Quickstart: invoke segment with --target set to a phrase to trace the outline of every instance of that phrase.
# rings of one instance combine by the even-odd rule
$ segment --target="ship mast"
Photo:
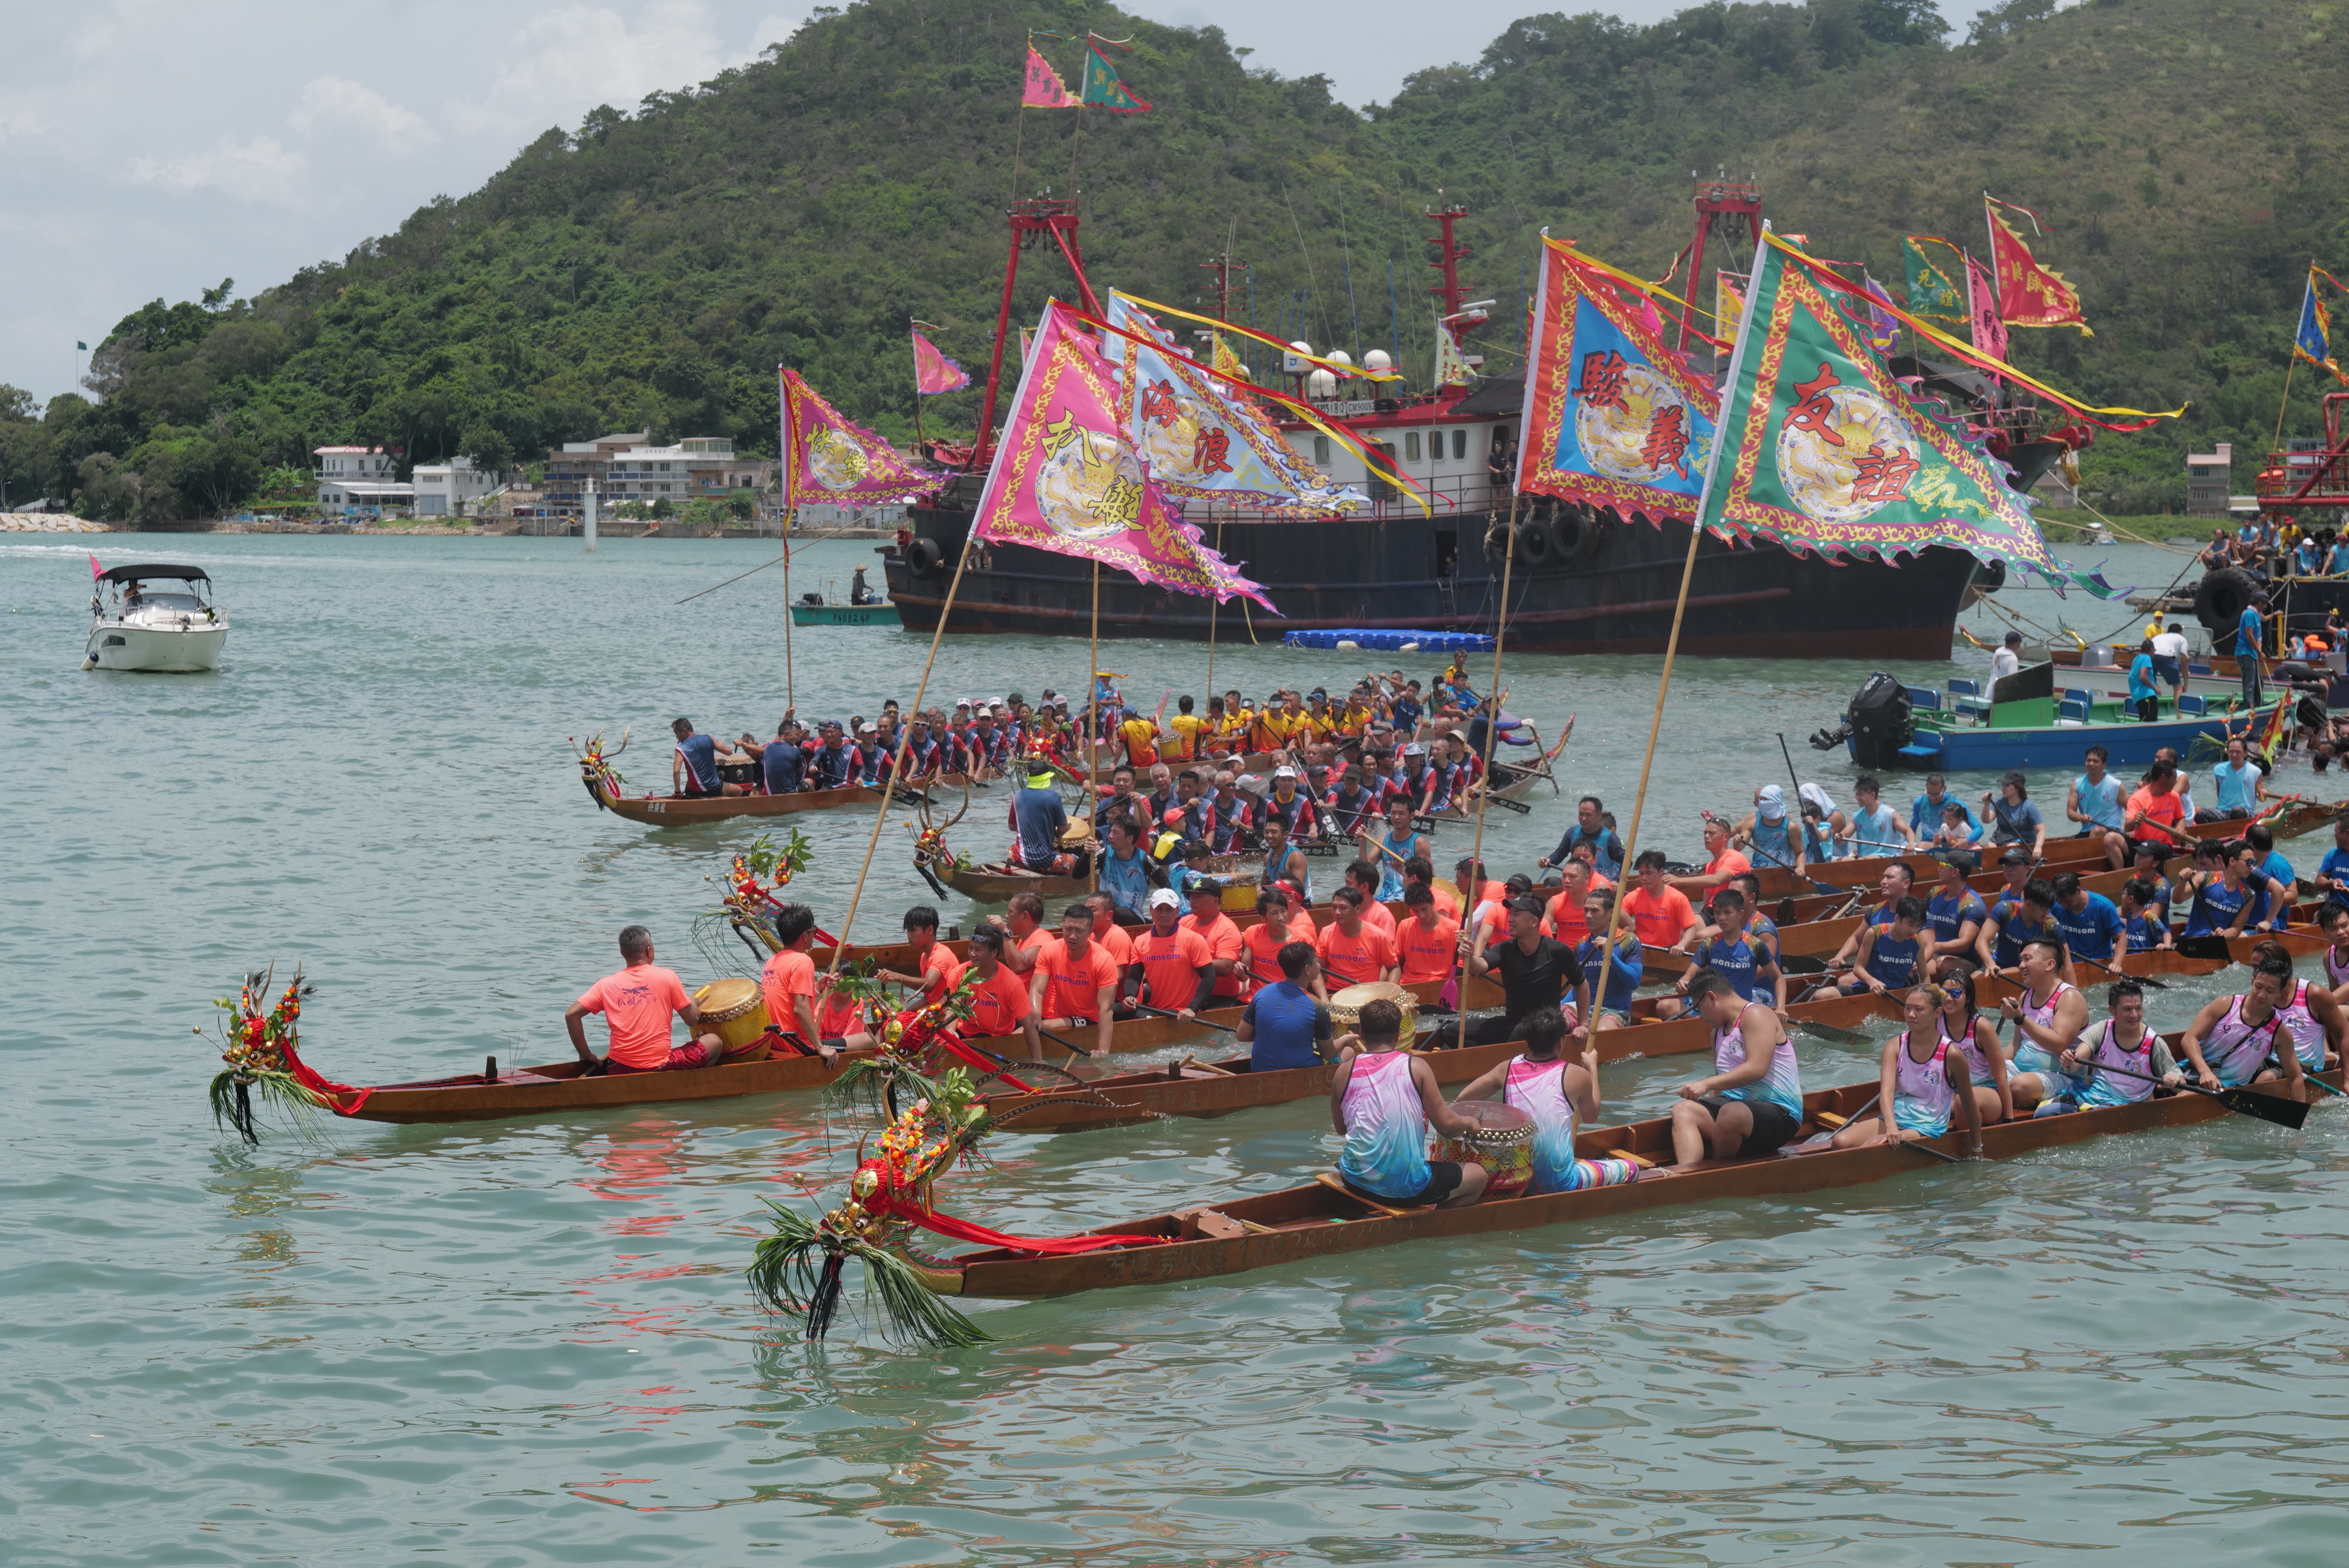
[[[1425,242],[1438,246],[1439,256],[1425,264],[1442,271],[1443,282],[1424,291],[1444,296],[1444,316],[1456,316],[1461,311],[1464,293],[1458,278],[1458,263],[1473,254],[1469,248],[1456,241],[1455,223],[1469,211],[1464,205],[1448,204],[1439,208],[1423,209],[1423,215],[1438,222],[1442,231],[1440,236],[1428,236]],[[1439,188],[1439,201],[1444,194]]]
[[[1756,181],[1730,181],[1723,171],[1713,181],[1698,181],[1695,193],[1696,225],[1691,269],[1688,274],[1676,349],[1685,356],[1701,285],[1708,236],[1717,229],[1724,245],[1733,250],[1741,242],[1749,250],[1758,242],[1762,222],[1762,201]],[[1716,335],[1726,335],[1734,329],[1715,321]]]
[[[1076,201],[1033,199],[1014,201],[1007,212],[1009,243],[988,375],[977,436],[968,467],[972,471],[984,468],[992,451],[995,412],[1014,291],[1021,250],[1038,235],[1048,235],[1069,264],[1085,310],[1097,317],[1102,312],[1085,275],[1077,239],[1080,223]]]

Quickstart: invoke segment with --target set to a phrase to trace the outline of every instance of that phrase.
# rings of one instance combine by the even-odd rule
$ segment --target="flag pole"
[[[1214,665],[1220,598],[1210,593],[1210,633],[1205,698],[1211,701],[1216,695],[1214,685]],[[1223,522],[1219,521],[1216,524],[1216,552],[1221,557],[1222,544]],[[1195,755],[1194,762],[1199,759]]]
[[[781,519],[785,608],[784,625],[786,647],[787,708],[795,710],[795,684],[792,661],[792,636],[793,618],[790,578],[791,539],[796,514],[797,473],[796,445],[793,435],[789,388],[784,385],[781,411],[783,426],[784,492]]]
[[[837,974],[847,949],[861,895],[890,807],[895,800],[910,749],[901,739],[894,753],[891,768],[868,843],[826,974]],[[941,610],[910,712],[919,715],[939,646],[950,615],[971,547],[972,534],[968,531]]]
[[[2287,371],[2274,436],[2271,440],[2271,450],[2281,450],[2282,431],[2288,407],[2290,388],[2297,360],[2299,325],[2295,319],[2292,343],[2287,349]],[[2305,299],[2313,293],[2313,261],[2312,257],[2311,273],[2305,283],[2303,313],[2306,309]]]
[[[1472,851],[1472,880],[1477,885],[1460,889],[1463,925],[1474,948],[1475,912],[1482,887],[1482,844],[1487,804],[1492,791],[1491,757],[1498,734],[1499,695],[1508,601],[1514,562],[1519,490],[1512,484],[1499,605],[1496,617],[1493,678],[1485,698],[1487,727],[1484,748],[1484,763]],[[1466,1001],[1464,984],[1456,999],[1459,1005],[1454,1026],[1454,1044],[1464,1047]],[[1454,980],[1460,980],[1460,963],[1454,960]]]
[[[1090,824],[1094,804],[1098,768],[1099,696],[1098,649],[1100,564],[1097,559],[1092,562],[1092,603],[1088,667],[1088,724],[1085,783],[1083,804]],[[1092,891],[1098,891],[1102,843],[1095,841],[1090,854]]]

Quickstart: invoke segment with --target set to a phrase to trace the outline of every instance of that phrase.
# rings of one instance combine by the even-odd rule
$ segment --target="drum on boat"
[[[1479,1123],[1476,1130],[1458,1139],[1440,1140],[1431,1157],[1464,1164],[1476,1163],[1488,1171],[1486,1196],[1503,1195],[1525,1190],[1533,1180],[1532,1119],[1526,1111],[1496,1100],[1455,1101],[1451,1109]]]
[[[767,1058],[771,1047],[761,1042],[771,1025],[758,981],[731,975],[708,983],[692,994],[700,1013],[700,1026],[718,1036],[723,1044],[721,1062],[756,1062]]]
[[[1417,1035],[1416,997],[1409,989],[1394,982],[1363,982],[1331,994],[1329,1006],[1334,1030],[1341,1034],[1358,1030],[1361,1009],[1371,1001],[1384,1000],[1394,1002],[1402,1012],[1400,1037],[1407,1046]]]

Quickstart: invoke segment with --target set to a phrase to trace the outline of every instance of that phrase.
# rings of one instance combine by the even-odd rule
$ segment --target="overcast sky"
[[[76,341],[96,344],[116,321],[150,298],[190,299],[229,276],[246,295],[386,232],[434,195],[469,193],[548,126],[572,127],[600,102],[632,108],[647,92],[695,84],[788,36],[811,8],[803,0],[617,0],[608,5],[512,0],[75,0],[69,4],[0,4],[0,55],[9,66],[0,106],[0,238],[8,287],[0,298],[0,378],[47,398],[74,387],[84,368]],[[1128,9],[1175,26],[1217,25],[1260,66],[1290,77],[1323,73],[1348,103],[1384,101],[1413,69],[1474,58],[1511,19],[1545,9],[1606,10],[1645,23],[1679,9],[1683,0],[1545,4],[1526,0],[1127,0]],[[1942,0],[1941,11],[1961,32],[1982,0]]]

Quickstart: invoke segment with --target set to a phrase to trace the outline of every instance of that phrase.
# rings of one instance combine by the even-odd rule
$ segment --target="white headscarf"
[[[1815,782],[1804,782],[1799,787],[1800,799],[1813,803],[1818,806],[1823,815],[1831,816],[1838,809],[1822,786]]]

